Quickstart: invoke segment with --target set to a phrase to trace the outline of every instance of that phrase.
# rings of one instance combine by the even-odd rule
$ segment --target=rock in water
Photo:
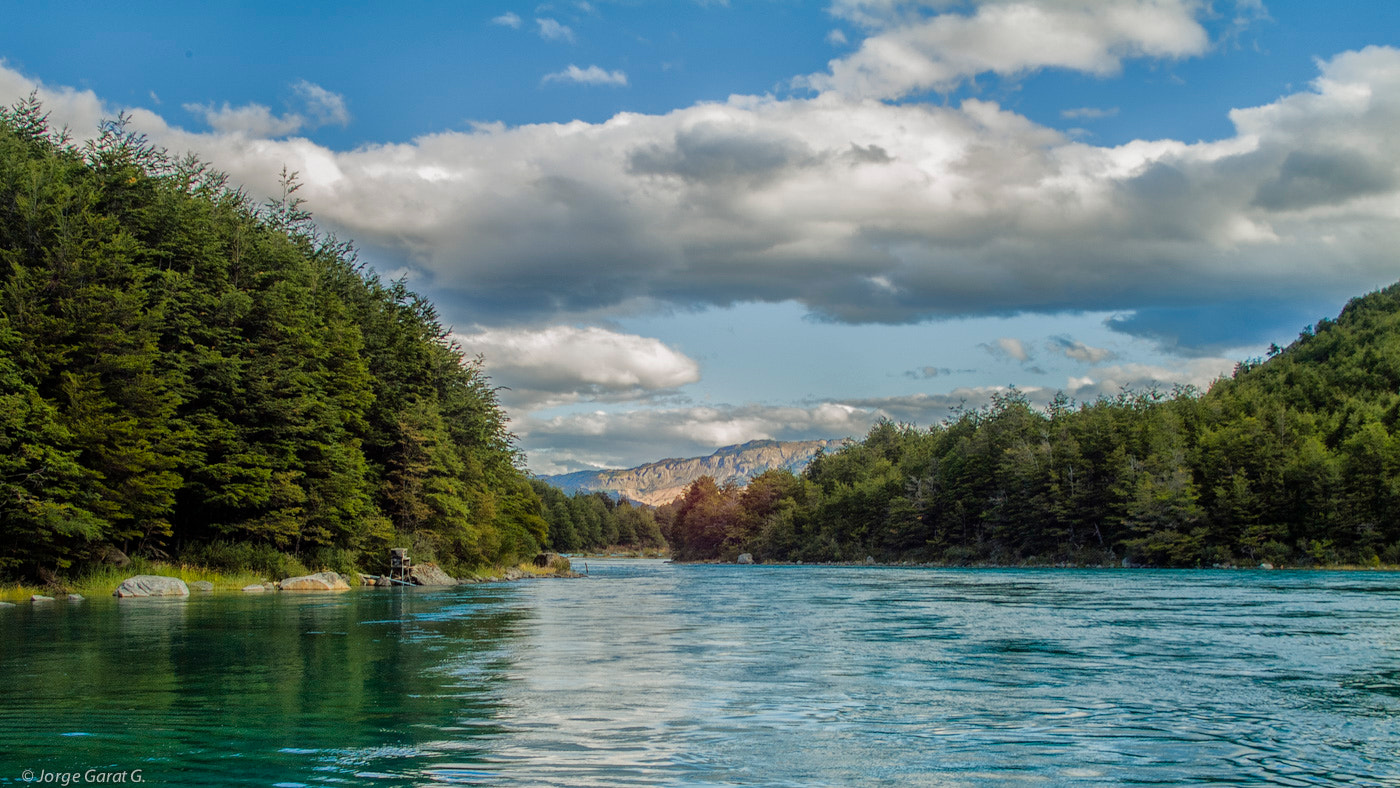
[[[745,565],[755,563],[751,553],[742,553],[737,558],[735,563]]]
[[[284,579],[279,583],[279,588],[284,591],[336,591],[349,590],[349,586],[340,575],[334,572],[322,572],[309,575]]]
[[[435,564],[429,563],[415,565],[411,568],[410,581],[420,586],[453,586],[458,584],[457,580],[448,575],[439,567]]]
[[[30,602],[41,602],[54,601],[54,597],[36,594],[30,596]]]
[[[177,578],[151,575],[139,575],[126,579],[112,594],[120,598],[160,596],[189,596],[189,588],[183,581]]]
[[[80,602],[85,599],[81,594],[72,593],[65,596],[66,600],[70,602]]]
[[[246,593],[263,593],[267,590],[262,584],[251,584],[242,588],[242,591]]]
[[[192,589],[204,592],[211,592],[213,589],[213,584],[208,581],[195,581],[189,584]]]

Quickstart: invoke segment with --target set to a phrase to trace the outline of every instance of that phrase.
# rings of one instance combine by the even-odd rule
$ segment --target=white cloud
[[[493,18],[491,22],[497,25],[518,29],[521,27],[523,21],[521,17],[513,12],[507,12]]]
[[[217,132],[259,138],[283,137],[298,132],[305,124],[305,120],[300,114],[290,113],[280,116],[274,115],[269,107],[254,103],[235,107],[226,102],[222,105],[187,103],[182,108],[196,115]]]
[[[571,43],[575,41],[574,30],[552,18],[536,18],[539,36],[547,40],[566,41]]]
[[[217,132],[262,139],[281,137],[329,125],[346,126],[351,119],[344,97],[305,80],[301,80],[292,85],[292,91],[299,101],[300,110],[276,116],[269,107],[255,103],[235,107],[226,102],[221,105],[190,103],[183,104],[183,109],[198,116]]]
[[[1093,365],[1101,364],[1116,357],[1115,353],[1107,349],[1094,347],[1068,337],[1054,337],[1046,343],[1051,352],[1058,352],[1070,359]]]
[[[700,380],[700,367],[693,359],[653,338],[615,332],[597,327],[555,326],[543,329],[482,329],[455,337],[469,355],[481,354],[493,381],[510,389],[501,395],[507,405],[538,409],[583,400],[614,401],[646,399]]]
[[[308,116],[310,127],[316,127],[330,125],[347,126],[351,118],[343,96],[303,79],[293,85],[293,90],[302,101],[304,106],[303,112]]]
[[[1215,380],[1232,374],[1237,360],[1222,358],[1197,358],[1183,361],[1171,366],[1150,365],[1134,363],[1102,367],[1096,370],[1094,375],[1068,379],[1065,392],[1081,402],[1091,401],[1101,396],[1112,397],[1125,390],[1142,392],[1154,389],[1168,393],[1175,385],[1189,385],[1205,392]]]
[[[1031,356],[1024,343],[1019,339],[1007,337],[997,338],[994,343],[985,343],[980,346],[996,358],[1015,360],[1024,363],[1030,360]]]
[[[545,83],[554,82],[567,82],[579,84],[623,86],[628,85],[628,78],[622,70],[607,71],[596,65],[592,65],[584,70],[575,65],[571,64],[561,72],[547,74],[541,81]]]
[[[301,172],[309,205],[323,225],[355,241],[378,268],[415,270],[449,317],[573,320],[648,305],[723,305],[748,301],[798,301],[828,320],[891,322],[1021,312],[1164,310],[1223,303],[1339,300],[1395,279],[1393,251],[1400,243],[1400,49],[1375,47],[1320,62],[1320,76],[1309,88],[1266,105],[1232,111],[1236,135],[1219,141],[1140,140],[1109,148],[1078,142],[991,102],[969,100],[958,106],[896,105],[829,94],[809,99],[738,97],[655,115],[624,113],[602,123],[490,125],[339,152],[304,139],[250,139],[250,125],[271,137],[288,119],[258,112],[207,133],[190,133],[148,110],[134,109],[134,125],[175,151],[195,150],[256,195],[272,194],[282,164]],[[116,111],[88,91],[44,88],[40,95],[56,121],[84,135]],[[0,66],[0,87],[9,101],[29,93],[31,80]]]
[[[966,79],[982,73],[1016,75],[1043,68],[1063,68],[1103,76],[1119,72],[1123,59],[1131,57],[1177,58],[1201,54],[1209,47],[1209,37],[1196,18],[1203,6],[1191,0],[987,0],[966,14],[943,10],[944,3],[917,2],[836,2],[833,12],[875,30],[852,55],[829,62],[829,72],[800,78],[796,84],[821,91],[835,91],[847,96],[892,99],[918,92],[951,90]],[[936,13],[924,15],[931,6]]]
[[[826,41],[833,46],[844,46],[848,44],[848,39],[845,33],[840,29],[833,29],[826,35]]]

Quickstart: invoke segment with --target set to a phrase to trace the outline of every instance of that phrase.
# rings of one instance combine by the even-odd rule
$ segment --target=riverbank
[[[129,566],[119,568],[111,566],[94,567],[73,578],[56,578],[53,582],[42,584],[8,583],[0,584],[0,602],[16,603],[29,601],[32,596],[62,597],[75,595],[87,598],[110,596],[123,581],[135,575],[155,575],[180,579],[188,585],[200,581],[211,583],[215,592],[242,592],[243,587],[277,582],[291,576],[271,577],[252,571],[223,571],[178,563],[133,559]],[[567,565],[538,566],[524,562],[510,567],[495,567],[473,570],[456,579],[462,584],[500,582],[537,578],[563,578],[584,576],[573,572]]]

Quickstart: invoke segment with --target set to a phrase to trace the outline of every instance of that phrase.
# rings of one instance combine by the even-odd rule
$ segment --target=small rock
[[[504,579],[510,581],[518,580],[522,579],[526,576],[524,572],[514,567],[506,568],[504,575]]]
[[[262,593],[267,590],[262,584],[251,584],[242,588],[242,591],[248,593]]]
[[[212,592],[214,587],[211,581],[192,581],[189,585],[192,589],[204,592]]]
[[[65,596],[68,602],[79,602],[84,601],[85,598],[81,595],[76,593],[72,593]]]
[[[112,594],[120,598],[160,596],[189,596],[189,588],[183,581],[177,578],[151,575],[139,575],[126,579]]]
[[[753,556],[749,553],[744,553],[737,555],[736,564],[745,565],[753,564],[754,562]]]
[[[865,559],[864,563],[867,565],[873,565],[877,562],[874,557],[868,555]]]
[[[1271,563],[1267,562],[1262,562],[1258,567],[1262,569],[1271,570],[1275,568]]]
[[[30,596],[30,602],[41,602],[54,601],[54,597],[36,594]]]
[[[349,590],[349,586],[339,574],[334,572],[322,572],[309,575],[283,579],[278,586],[282,591],[338,591]]]
[[[0,602],[0,608],[9,607],[13,607],[17,606],[13,603],[7,602]]]

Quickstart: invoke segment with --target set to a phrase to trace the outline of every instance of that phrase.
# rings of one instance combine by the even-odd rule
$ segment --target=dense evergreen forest
[[[259,206],[193,157],[175,158],[128,131],[123,120],[104,124],[97,139],[77,145],[51,128],[34,97],[0,113],[0,576],[34,576],[93,559],[114,547],[137,555],[214,556],[251,545],[304,557],[308,565],[373,568],[391,544],[411,545],[418,560],[435,559],[451,568],[516,562],[549,542],[542,510],[480,362],[463,357],[427,300],[357,264],[352,248],[316,231],[295,195],[295,179],[286,177],[283,198]]]
[[[666,546],[652,508],[625,500],[617,500],[607,493],[578,491],[569,497],[558,488],[540,480],[533,480],[533,484],[543,503],[543,516],[547,520],[552,548],[564,552],[570,552],[618,547],[640,550],[660,550]]]
[[[701,479],[680,499],[657,513],[677,559],[732,559],[743,551],[767,561],[905,560],[959,563],[1120,563],[1162,566],[1249,564],[1400,564],[1400,284],[1350,301],[1338,318],[1308,327],[1286,350],[1271,346],[1269,359],[1244,362],[1204,393],[1190,388],[1132,393],[1079,404],[1060,396],[1042,410],[1013,390],[928,429],[880,422],[863,440],[818,458],[801,474],[767,472],[741,490]]]

